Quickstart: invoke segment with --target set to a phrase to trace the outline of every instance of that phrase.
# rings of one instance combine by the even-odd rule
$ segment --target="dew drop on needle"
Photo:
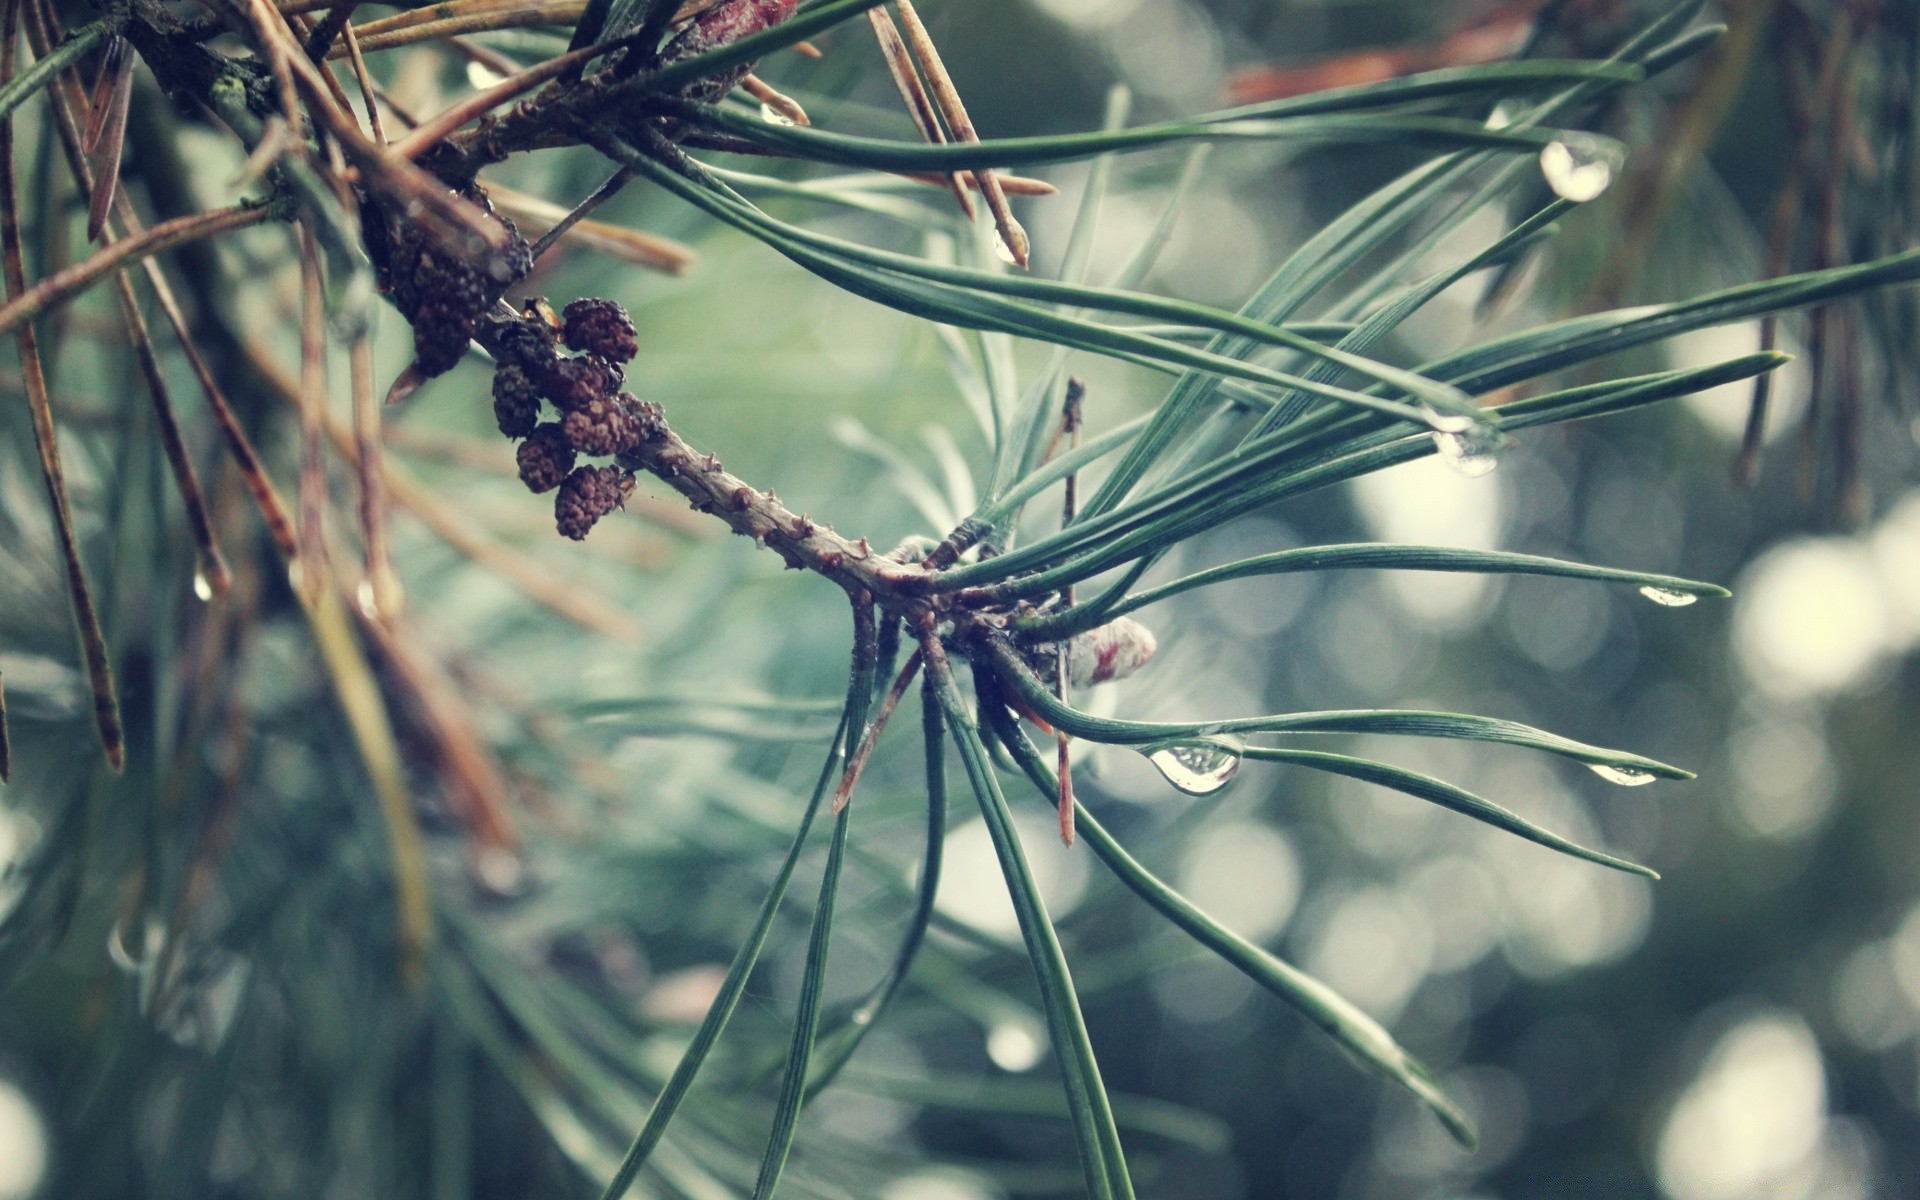
[[[1570,135],[1545,145],[1539,156],[1541,173],[1552,191],[1560,198],[1577,203],[1592,201],[1606,192],[1617,176],[1622,160],[1617,143],[1595,137]]]
[[[1648,585],[1638,589],[1641,595],[1654,603],[1667,607],[1685,607],[1693,604],[1699,599],[1696,595],[1676,590]]]
[[[1220,790],[1236,776],[1242,763],[1242,756],[1231,749],[1213,742],[1196,742],[1163,747],[1150,753],[1149,760],[1172,786],[1188,795],[1205,796]]]
[[[1643,786],[1654,782],[1655,777],[1651,772],[1641,769],[1601,763],[1588,764],[1592,771],[1603,779],[1620,786],[1631,787]]]
[[[1498,465],[1498,453],[1505,442],[1499,431],[1478,424],[1456,431],[1436,429],[1432,437],[1439,454],[1449,467],[1465,477],[1476,478],[1489,474]]]

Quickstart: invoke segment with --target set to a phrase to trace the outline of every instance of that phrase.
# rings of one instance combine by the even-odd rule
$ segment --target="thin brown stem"
[[[465,98],[418,126],[391,147],[392,153],[404,159],[415,159],[458,129],[489,111],[511,101],[571,68],[606,53],[606,46],[596,45],[561,55],[523,71],[486,90]]]
[[[290,135],[287,123],[279,114],[273,114],[263,122],[260,137],[228,185],[232,192],[242,192],[252,187],[289,152]]]
[[[919,672],[923,659],[922,651],[916,650],[901,668],[874,718],[864,732],[854,754],[850,757],[834,796],[832,810],[836,815],[845,808],[870,758],[880,735],[905,692]]]
[[[908,111],[924,140],[931,144],[943,144],[946,138],[933,105],[913,64],[912,58],[890,14],[881,5],[868,10],[867,17],[890,73]],[[974,217],[975,211],[961,174],[951,173],[937,178],[953,195],[970,222]]]
[[[473,64],[478,65],[491,72],[500,79],[509,78],[524,69],[522,65],[506,55],[491,49],[467,37],[455,35],[445,39],[445,45]]]
[[[133,52],[124,39],[116,37],[112,41],[104,61],[86,136],[83,141],[95,181],[88,213],[87,237],[90,242],[100,240],[111,211],[112,199],[118,188],[133,78]]]
[[[372,607],[371,617],[390,627],[399,615],[403,601],[400,582],[392,564],[389,543],[381,415],[381,407],[374,388],[370,339],[364,334],[354,339],[349,348],[360,517],[366,588],[362,608]]]
[[[363,52],[372,53],[440,40],[453,36],[508,29],[563,24],[576,20],[585,7],[584,0],[569,0],[565,3],[546,5],[506,4],[468,15],[400,28],[374,28],[379,23],[369,23],[358,31]]]
[[[1074,802],[1069,735],[1063,730],[1056,729],[1059,831],[1064,845],[1071,846],[1074,841]],[[1062,411],[1061,436],[1071,450],[1078,447],[1085,385],[1077,377],[1068,379]],[[1068,658],[1068,642],[1064,639],[1055,646],[1055,687],[1062,702],[1069,699]],[[1075,518],[1077,507],[1077,471],[1068,474],[1063,483],[1062,528],[1070,525]],[[1062,591],[1061,610],[1071,609],[1075,601],[1075,588],[1070,584]]]
[[[811,122],[803,107],[796,101],[769,85],[752,73],[747,73],[737,86],[768,109],[784,117],[797,126],[810,126]]]
[[[274,80],[283,119],[295,130],[301,129],[299,96],[294,83],[292,56],[279,34],[288,30],[286,19],[270,7],[265,0],[237,0],[240,18],[253,30],[256,48],[266,61]],[[293,153],[305,155],[303,139],[295,137]]]
[[[154,258],[146,257],[141,263],[157,300],[199,384],[230,453],[274,543],[289,565],[296,559],[297,552],[292,523],[240,421],[215,380],[162,269]],[[51,88],[52,114],[76,182],[83,188],[88,185],[88,170],[82,153],[76,115],[79,100],[77,80],[71,70]],[[132,237],[144,233],[144,224],[123,191],[114,197],[119,223]],[[30,19],[27,30],[36,55],[46,55],[58,30]],[[39,14],[37,9],[29,8],[29,17]]]
[[[348,23],[361,0],[333,0],[324,15],[313,29],[306,42],[306,51],[309,58],[315,60],[323,60],[330,54],[342,31],[349,27]],[[282,16],[289,16],[283,8]]]
[[[298,561],[298,545],[293,523],[236,413],[226,398],[199,349],[171,287],[157,264],[149,260],[146,265],[148,279],[196,378],[220,434],[273,543],[289,567]],[[131,206],[122,198],[122,221],[131,219]]]
[[[976,142],[980,140],[932,39],[910,0],[893,0],[905,28],[906,38],[929,84],[934,99],[955,139],[961,142]],[[992,214],[1006,251],[1015,265],[1025,268],[1029,263],[1030,245],[1024,229],[1014,217],[1004,192],[991,170],[983,168],[972,173]]]
[[[533,197],[517,193],[502,207],[512,206],[518,209],[516,215],[526,214],[534,224],[549,226],[531,247],[530,258],[536,265],[556,243],[568,236],[592,212],[621,191],[634,175],[634,168],[622,166],[591,194],[570,210],[564,210]],[[678,273],[685,268],[688,260],[678,260],[671,273]],[[495,202],[502,204],[496,193]]]
[[[123,324],[154,408],[157,431],[185,512],[196,551],[196,591],[205,599],[225,597],[231,582],[231,574],[218,544],[217,536],[146,322],[130,279],[124,271],[115,273],[115,283]],[[90,199],[91,210],[99,211],[100,185],[87,160],[84,135],[78,130],[69,89],[62,85],[67,81],[56,78],[48,94],[54,123],[75,187],[82,199]],[[99,231],[111,243],[120,237],[109,221]],[[108,192],[125,208],[131,208],[123,195]]]
[[[116,289],[127,333],[152,403],[161,444],[182,503],[196,551],[196,593],[204,600],[219,599],[228,593],[232,575],[222,553],[190,453],[186,445],[145,318],[141,312],[131,280],[123,273],[116,276]]]
[[[124,735],[108,649],[82,563],[70,509],[54,421],[34,330],[30,322],[20,318],[3,329],[15,333],[22,379],[31,414],[44,483],[48,493],[66,572],[71,602],[93,699],[94,719],[105,760],[112,771],[122,770],[125,757]],[[7,293],[15,298],[6,309],[16,308],[26,293],[18,203],[18,190],[13,161],[13,126],[11,114],[0,120],[0,259],[4,259],[4,277]],[[14,77],[22,0],[6,0],[0,15],[0,87]]]
[[[316,602],[319,591],[326,586],[325,531],[326,485],[324,452],[324,429],[326,421],[325,299],[319,250],[309,224],[303,221],[298,229],[302,300],[300,404],[301,456],[298,481],[300,566],[296,582],[309,606]]]
[[[512,852],[518,843],[505,781],[477,731],[482,727],[469,710],[459,690],[422,648],[418,634],[394,628],[392,624],[362,613],[362,628],[400,686],[396,689],[406,701],[440,765],[449,806],[474,843],[487,849]]]
[[[261,14],[253,23],[254,35],[274,63],[284,65],[307,102],[305,111],[339,143],[340,149],[359,169],[362,182],[385,200],[415,214],[422,223],[454,253],[478,262],[506,249],[505,230],[445,184],[386,146],[369,139],[349,112],[334,97],[339,82],[305,57],[285,19],[265,5],[265,0],[249,0],[249,11]]]
[[[445,0],[445,2],[423,6],[389,16],[362,22],[353,28],[363,41],[393,32],[451,20],[468,18],[484,14],[514,11],[525,12],[541,17],[544,23],[560,24],[577,18],[585,7],[583,0],[536,0],[532,4],[522,0]],[[294,11],[289,5],[282,12]]]
[[[270,208],[243,205],[189,215],[162,222],[104,248],[79,263],[65,269],[16,294],[0,310],[0,336],[14,332],[28,322],[61,305],[99,281],[105,275],[127,264],[194,242],[265,222],[275,215]]]
[[[343,30],[342,39],[358,86],[362,95],[367,114],[368,129],[374,142],[383,145],[387,143],[377,99],[377,90],[372,82],[356,36],[350,25]]]

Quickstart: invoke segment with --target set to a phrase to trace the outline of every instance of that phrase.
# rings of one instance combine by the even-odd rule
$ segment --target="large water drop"
[[[761,118],[767,123],[778,126],[791,127],[796,125],[796,121],[790,116],[770,104],[762,103],[760,110]]]
[[[1242,754],[1221,739],[1167,745],[1148,753],[1149,760],[1172,786],[1188,795],[1205,796],[1220,790],[1236,776],[1242,763]]]
[[[1620,786],[1635,787],[1651,784],[1655,779],[1654,774],[1646,770],[1601,763],[1591,763],[1588,767],[1603,779]]]
[[[1471,422],[1468,427],[1455,431],[1437,428],[1431,436],[1442,459],[1456,472],[1471,479],[1485,476],[1497,467],[1499,452],[1505,444],[1504,436],[1495,428]]]
[[[196,571],[193,580],[193,588],[195,596],[203,603],[211,602],[214,596],[214,591],[210,580],[204,573]]]
[[[1578,203],[1588,202],[1605,193],[1614,181],[1624,160],[1620,145],[1612,140],[1584,134],[1570,133],[1544,147],[1539,156],[1541,172],[1549,186],[1559,198]]]
[[[1042,1033],[1030,1019],[1010,1018],[996,1021],[987,1032],[986,1049],[991,1060],[1003,1070],[1016,1073],[1029,1070],[1040,1062],[1047,1048]]]
[[[1436,432],[1457,434],[1467,431],[1477,422],[1471,414],[1455,412],[1445,412],[1423,401],[1420,405],[1421,412],[1429,427]]]
[[[1678,608],[1694,604],[1700,598],[1696,595],[1676,590],[1647,585],[1639,588],[1639,593],[1654,603],[1664,606]]]
[[[154,963],[164,946],[166,929],[160,920],[136,916],[122,917],[110,930],[106,947],[109,959],[119,969],[129,974],[140,975]]]

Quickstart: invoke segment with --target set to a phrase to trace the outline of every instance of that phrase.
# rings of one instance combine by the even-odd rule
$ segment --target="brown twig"
[[[127,264],[197,241],[261,223],[276,216],[275,209],[259,206],[242,205],[171,219],[125,238],[15,295],[0,311],[0,336],[8,334],[92,286],[103,276]]]
[[[931,144],[944,144],[946,136],[896,24],[882,5],[868,10],[867,17],[890,73],[909,113],[924,140]],[[934,177],[952,193],[969,222],[975,217],[975,210],[960,172]]]
[[[932,39],[910,0],[893,0],[905,28],[907,41],[925,75],[939,109],[955,139],[961,142],[976,142],[980,140]],[[1004,192],[991,170],[983,168],[972,173],[992,214],[1005,250],[1014,265],[1024,268],[1029,264],[1030,246],[1025,230],[1014,217]]]
[[[305,46],[308,57],[315,60],[323,60],[330,54],[342,31],[349,27],[348,23],[361,0],[332,0],[324,15],[308,36]],[[290,16],[283,7],[282,16]]]
[[[919,671],[923,660],[922,651],[916,650],[902,667],[885,697],[879,710],[864,732],[854,753],[849,759],[833,799],[831,812],[838,814],[845,808],[874,750],[877,740],[905,692]]]
[[[513,852],[518,843],[505,784],[494,760],[476,731],[481,727],[468,710],[457,688],[422,649],[417,635],[362,613],[362,629],[390,668],[416,720],[423,726],[447,781],[446,794],[451,808],[471,838],[484,848]]]
[[[131,282],[123,272],[116,277],[117,293],[129,338],[154,410],[162,447],[180,497],[196,552],[196,591],[207,600],[223,598],[231,586],[231,573],[223,555],[155,350],[147,324],[142,314]]]
[[[478,43],[467,37],[456,35],[444,39],[444,44],[474,65],[480,66],[500,79],[507,79],[523,70],[523,65],[506,55]]]
[[[697,253],[678,242],[618,226],[586,219],[587,215],[618,193],[632,177],[632,170],[623,166],[594,192],[570,210],[536,197],[494,184],[490,186],[490,196],[498,208],[514,218],[524,231],[537,237],[529,252],[537,265],[549,251],[562,242],[582,245],[631,263],[671,275],[681,275],[697,261]]]
[[[1069,735],[1063,730],[1056,728],[1059,831],[1064,845],[1071,846],[1074,842],[1074,804]],[[1061,421],[1061,436],[1067,443],[1070,451],[1078,447],[1085,385],[1077,378],[1069,378],[1065,393]],[[1068,641],[1062,640],[1055,648],[1056,690],[1063,703],[1069,698]],[[1062,528],[1073,522],[1077,508],[1077,471],[1068,474],[1063,482]],[[1061,610],[1070,609],[1075,601],[1075,589],[1070,583],[1061,594]]]
[[[393,154],[406,159],[416,159],[467,123],[539,86],[570,68],[607,53],[608,46],[596,45],[562,55],[522,71],[483,91],[463,99],[415,128],[391,147]]]
[[[82,146],[88,156],[94,182],[88,216],[87,235],[89,241],[99,241],[111,209],[113,196],[117,190],[133,79],[134,54],[125,39],[115,36],[110,41],[102,62]]]
[[[377,100],[377,90],[373,84],[355,34],[350,25],[343,30],[342,39],[358,86],[362,94],[367,116],[368,129],[374,142],[385,145],[388,140],[385,134]]]
[[[308,222],[300,222],[298,237],[302,302],[300,331],[301,365],[299,396],[301,451],[297,488],[299,520],[300,569],[295,573],[297,587],[309,605],[316,603],[319,591],[325,587],[325,519],[327,488],[323,450],[327,400],[324,284],[318,246]]]
[[[382,445],[381,407],[374,389],[370,339],[363,333],[350,344],[349,353],[362,547],[367,592],[361,609],[371,606],[373,618],[390,627],[399,615],[403,601],[402,587],[393,567],[389,545],[386,489]]]
[[[291,521],[241,423],[219,387],[187,324],[183,311],[156,259],[148,256],[140,261],[156,298],[202,390],[223,439],[275,545],[289,563],[295,560],[297,550]],[[51,111],[76,180],[84,187],[88,176],[77,127],[78,81],[71,70],[56,80],[49,94],[53,102]],[[47,15],[29,6],[28,37],[36,55],[45,56],[58,34],[58,29],[35,18]],[[124,192],[116,192],[115,203],[120,226],[132,237],[144,233],[144,225]]]
[[[715,514],[735,532],[773,549],[792,567],[813,570],[851,592],[870,591],[891,606],[930,590],[933,574],[917,564],[897,562],[873,551],[865,538],[850,542],[828,526],[785,508],[772,493],[759,491],[724,469],[717,457],[696,451],[668,427],[657,406],[643,409],[646,437],[621,461],[655,476],[687,498],[695,510]]]
[[[273,543],[289,566],[298,561],[298,544],[292,521],[243,427],[200,352],[170,286],[157,264],[149,260],[146,265],[149,282],[188,360],[229,453]],[[123,222],[131,218],[131,207],[122,197]]]
[[[810,126],[811,122],[803,107],[796,101],[777,90],[750,72],[743,77],[737,86],[768,109],[782,116],[797,126]]]
[[[485,14],[515,11],[539,16],[543,23],[563,24],[577,19],[586,6],[582,0],[472,0],[446,0],[384,17],[363,22],[353,28],[362,41],[396,31]],[[282,7],[283,12],[291,11],[290,7]]]
[[[34,330],[30,322],[18,318],[10,324],[0,321],[0,332],[14,332],[41,465],[66,570],[69,593],[93,699],[95,725],[107,765],[116,773],[124,767],[125,741],[109,653],[84,570],[73,525],[55,427]],[[0,258],[4,258],[4,277],[7,293],[14,298],[0,315],[19,307],[26,296],[13,150],[13,126],[11,113],[0,119]],[[6,0],[0,11],[0,87],[14,77],[22,0]]]
[[[371,22],[357,30],[363,52],[369,54],[463,35],[508,29],[566,24],[577,19],[585,8],[585,0],[565,0],[557,4],[535,5],[508,3],[467,15],[404,27],[375,28],[379,23]]]
[[[134,353],[154,409],[157,431],[187,518],[196,553],[196,589],[207,600],[226,596],[232,577],[220,548],[209,512],[135,290],[125,272],[116,272],[114,277],[124,330]],[[84,135],[77,128],[68,79],[55,78],[48,94],[54,123],[76,190],[92,211],[101,211],[99,183],[88,162]],[[99,231],[110,243],[118,238],[118,232],[104,219]],[[104,193],[130,208],[124,197],[116,192]],[[30,33],[30,44],[40,41]]]

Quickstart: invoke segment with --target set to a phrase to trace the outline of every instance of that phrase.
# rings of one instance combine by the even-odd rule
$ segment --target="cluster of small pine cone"
[[[632,449],[660,427],[659,407],[622,392],[622,366],[638,353],[634,327],[626,311],[612,300],[583,298],[567,305],[557,323],[543,304],[531,304],[519,317],[487,316],[476,333],[497,360],[492,389],[495,418],[503,435],[521,440],[517,453],[519,477],[536,494],[557,490],[554,512],[559,533],[575,540],[583,539],[599,518],[622,506],[634,488],[633,474],[616,465],[575,465],[579,457],[610,457]],[[543,401],[557,413],[557,419],[541,420]],[[563,354],[562,346],[578,353]]]
[[[510,220],[494,212],[484,190],[474,183],[453,190],[481,209],[504,233],[505,250],[483,269],[466,263],[437,243],[418,223],[404,216],[372,208],[367,211],[381,220],[385,240],[368,237],[368,248],[382,268],[383,282],[393,302],[412,325],[417,370],[428,378],[450,371],[465,355],[480,321],[510,286],[528,274],[532,266],[531,247]]]

